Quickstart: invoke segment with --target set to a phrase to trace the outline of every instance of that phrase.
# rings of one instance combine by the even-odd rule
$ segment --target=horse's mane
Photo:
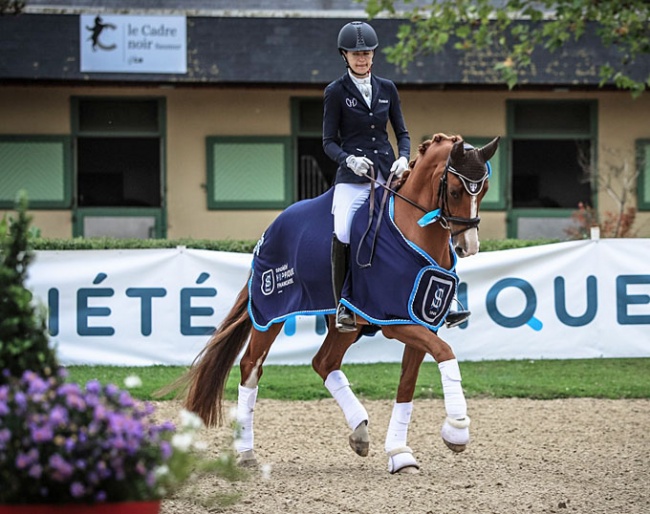
[[[414,159],[409,162],[409,169],[405,171],[401,178],[394,181],[391,187],[396,191],[403,186],[415,165],[418,160],[424,155],[432,144],[440,144],[448,141],[452,143],[452,144],[463,140],[462,136],[458,135],[449,136],[449,135],[442,133],[437,133],[432,136],[432,138],[424,141],[418,145],[418,152]]]

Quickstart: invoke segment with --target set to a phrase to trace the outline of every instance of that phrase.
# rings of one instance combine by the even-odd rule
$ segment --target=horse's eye
[[[456,190],[451,190],[450,193],[453,199],[458,200],[460,197],[460,193]]]

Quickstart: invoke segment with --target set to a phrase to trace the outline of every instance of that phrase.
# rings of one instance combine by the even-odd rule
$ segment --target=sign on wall
[[[187,70],[186,18],[182,16],[130,16],[108,15],[80,15],[80,68],[82,72],[159,73],[185,74]]]

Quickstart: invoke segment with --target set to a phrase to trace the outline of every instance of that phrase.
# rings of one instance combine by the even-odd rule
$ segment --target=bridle
[[[463,225],[462,229],[450,233],[452,238],[470,229],[478,227],[481,219],[480,216],[469,218],[454,216],[449,213],[448,198],[447,192],[448,186],[447,175],[451,173],[457,176],[463,185],[468,194],[472,196],[477,196],[482,190],[487,179],[489,178],[491,169],[489,162],[486,165],[486,172],[480,179],[472,180],[464,176],[451,165],[449,155],[439,184],[438,195],[438,202],[439,208],[435,211],[430,211],[416,202],[406,197],[382,182],[377,181],[375,178],[374,168],[372,166],[368,177],[371,181],[423,212],[430,217],[425,224],[429,224],[437,221],[446,230],[451,230],[451,224],[459,225]],[[392,181],[393,173],[388,178],[388,184]]]
[[[449,215],[447,188],[447,177],[449,172],[458,177],[467,192],[470,196],[477,196],[482,190],[486,181],[490,174],[490,165],[486,162],[486,170],[484,175],[478,180],[471,180],[459,173],[450,163],[450,158],[448,157],[443,174],[440,181],[438,193],[438,203],[441,207],[441,214],[439,220],[444,229],[451,230],[450,224],[463,225],[463,228],[450,234],[454,237],[472,228],[478,228],[481,218],[477,216],[473,218],[467,218]]]

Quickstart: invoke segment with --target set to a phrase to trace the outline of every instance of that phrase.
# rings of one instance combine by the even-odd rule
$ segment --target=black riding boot
[[[355,314],[340,302],[343,287],[348,269],[349,261],[349,245],[339,241],[335,234],[333,236],[331,250],[331,262],[332,282],[334,298],[337,306],[335,325],[339,332],[352,332],[357,330]]]

